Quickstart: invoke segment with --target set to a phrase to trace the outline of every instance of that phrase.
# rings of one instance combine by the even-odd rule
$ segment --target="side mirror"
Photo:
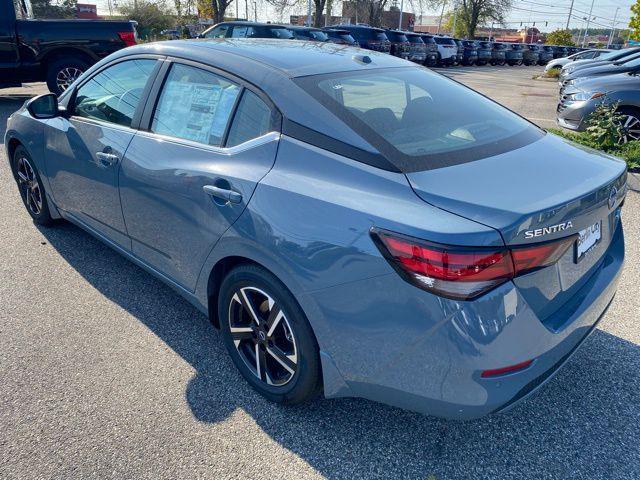
[[[58,106],[58,100],[56,95],[52,93],[48,93],[36,97],[29,101],[27,108],[29,112],[34,118],[41,119],[55,118],[61,115],[63,108]]]

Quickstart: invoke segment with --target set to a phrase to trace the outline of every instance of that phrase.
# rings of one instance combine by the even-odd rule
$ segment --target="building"
[[[438,33],[450,33],[446,27],[446,26],[449,21],[450,14],[446,13],[442,17],[438,15],[434,16],[426,15],[422,15],[418,16],[414,29],[416,32],[437,34]]]
[[[86,4],[76,3],[76,18],[81,19],[100,19],[103,17],[97,16],[97,5],[93,4]]]

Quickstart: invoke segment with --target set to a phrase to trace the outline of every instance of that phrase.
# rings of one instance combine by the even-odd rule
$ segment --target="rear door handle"
[[[204,185],[203,189],[208,195],[236,204],[241,203],[242,199],[242,195],[234,190],[221,188],[213,185]]]
[[[96,152],[96,157],[98,161],[101,165],[106,167],[111,166],[118,162],[119,161],[119,157],[117,155],[109,153],[103,152]]]

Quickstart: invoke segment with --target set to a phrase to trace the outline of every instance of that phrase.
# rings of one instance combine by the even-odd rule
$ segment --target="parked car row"
[[[358,24],[338,25],[325,28],[321,28],[240,21],[218,23],[200,35],[206,38],[235,38],[242,37],[295,39],[356,45],[374,51],[383,52],[427,66],[482,65],[544,65],[555,59],[562,59],[572,54],[577,54],[580,49],[574,47],[467,40],[438,35],[372,27],[368,25]]]
[[[569,61],[562,67],[559,78],[559,100],[557,108],[557,120],[559,125],[570,130],[583,131],[588,127],[592,115],[600,105],[615,106],[620,116],[620,142],[625,143],[631,140],[640,140],[640,46],[619,50],[613,50],[593,58]]]

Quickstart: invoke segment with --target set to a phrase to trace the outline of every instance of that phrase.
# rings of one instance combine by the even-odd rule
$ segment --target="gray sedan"
[[[557,109],[557,121],[560,126],[573,130],[582,130],[586,129],[590,115],[594,112],[598,105],[605,104],[611,105],[618,104],[618,112],[622,114],[623,132],[622,141],[626,142],[630,140],[640,140],[640,78],[637,74],[623,73],[621,74],[590,78],[577,85],[568,87],[561,97]]]

